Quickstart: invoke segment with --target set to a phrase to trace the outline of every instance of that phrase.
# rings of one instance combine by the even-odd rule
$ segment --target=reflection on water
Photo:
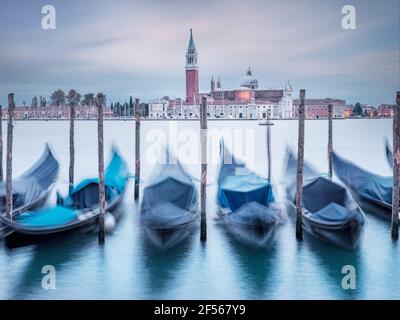
[[[193,234],[176,246],[167,250],[160,249],[151,244],[148,239],[144,239],[145,238],[143,233],[143,239],[140,244],[142,250],[144,275],[146,278],[146,288],[150,294],[163,294],[173,283],[179,275],[180,270],[184,269],[189,250],[190,250],[196,238],[194,232]]]
[[[96,246],[96,238],[94,238],[92,234],[78,234],[73,238],[69,237],[55,241],[39,244],[35,246],[26,265],[22,269],[18,276],[15,280],[13,286],[10,291],[8,297],[10,299],[24,299],[26,295],[31,293],[33,288],[36,289],[41,286],[43,276],[42,269],[44,265],[53,265],[57,272],[61,272],[65,265],[68,269],[68,265],[76,258],[78,258],[91,246]]]
[[[261,299],[267,290],[274,290],[269,285],[273,276],[273,270],[274,266],[273,263],[276,259],[277,249],[274,245],[273,238],[271,243],[266,247],[259,248],[249,247],[233,238],[233,236],[225,232],[229,246],[234,258],[234,263],[236,263],[237,275],[239,282],[245,285],[248,298],[255,299]],[[279,233],[279,230],[274,231]]]
[[[340,299],[354,299],[358,298],[363,286],[361,280],[355,290],[345,290],[341,287],[342,279],[348,273],[342,274],[342,268],[347,265],[353,266],[356,271],[356,278],[362,278],[362,273],[363,271],[361,261],[361,249],[359,248],[353,251],[349,251],[344,249],[335,247],[329,244],[320,241],[309,235],[305,234],[304,239],[307,243],[311,254],[318,260],[318,266],[325,275],[327,281],[330,281],[333,287],[337,287],[337,293]]]
[[[105,246],[99,246],[96,233],[77,235],[44,243],[9,249],[3,242],[0,246],[0,299],[177,299],[385,299],[400,299],[400,261],[398,243],[392,243],[390,236],[390,222],[376,217],[373,213],[367,212],[363,238],[358,249],[351,252],[333,247],[305,234],[302,242],[296,242],[293,222],[289,218],[276,230],[275,241],[267,248],[260,250],[251,249],[236,240],[214,221],[216,214],[215,183],[207,187],[207,244],[201,245],[198,228],[186,241],[171,250],[161,252],[150,245],[144,237],[139,222],[139,204],[134,204],[132,185],[127,191],[121,218],[112,234],[107,234]],[[334,121],[334,147],[340,154],[367,169],[383,175],[390,174],[384,154],[383,136],[391,137],[392,124],[391,120]],[[68,189],[64,178],[68,176],[68,122],[26,122],[18,122],[15,130],[14,169],[16,176],[30,166],[30,159],[39,156],[46,141],[51,143],[60,162],[60,183],[58,187],[63,193]],[[76,148],[76,181],[97,173],[97,137],[96,122],[76,122],[76,133],[79,138]],[[295,145],[297,134],[297,121],[274,121],[272,132],[272,178],[275,182],[286,181],[281,174],[286,143]],[[327,121],[306,121],[305,158],[323,173],[327,171],[326,151],[327,131]],[[130,170],[134,173],[133,123],[128,122],[107,121],[105,125],[105,149],[109,150],[114,140],[130,165]],[[217,129],[235,128],[254,129],[256,140],[254,169],[257,173],[265,174],[266,162],[265,156],[264,129],[255,121],[210,121],[209,127]],[[57,290],[44,290],[41,286],[43,265],[55,265],[57,272]],[[356,290],[342,290],[341,283],[344,276],[341,272],[343,265],[353,265],[356,269]],[[155,127],[168,132],[167,122],[148,121],[142,124],[144,138],[147,131]],[[150,164],[142,163],[142,178],[145,185],[152,168]],[[198,123],[194,121],[180,121],[177,128],[198,128]],[[196,165],[188,168],[190,173],[198,177],[200,168]],[[209,166],[209,182],[215,181],[215,170]],[[357,132],[357,145],[348,137]],[[143,139],[142,151],[145,155],[147,141]],[[43,135],[44,125],[47,134]]]

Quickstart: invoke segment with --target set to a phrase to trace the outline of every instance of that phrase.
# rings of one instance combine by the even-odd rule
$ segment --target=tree
[[[57,89],[51,96],[51,100],[53,105],[58,106],[65,104],[65,93],[61,89]]]
[[[69,105],[73,104],[74,106],[78,105],[80,100],[81,100],[81,94],[79,94],[76,90],[72,89],[71,89],[66,97],[67,101]]]
[[[37,97],[36,96],[32,98],[31,107],[36,108],[37,108],[38,104]]]
[[[132,96],[130,96],[129,105],[129,116],[133,116],[134,105]]]
[[[354,107],[352,113],[353,116],[362,116],[363,114],[363,110],[360,103],[358,102],[357,102]]]
[[[41,107],[45,107],[47,103],[46,98],[42,97],[44,98],[41,97],[40,104]]]
[[[86,93],[88,94],[84,94],[82,102],[82,106],[93,106],[95,102],[95,98],[94,93]]]
[[[121,116],[121,106],[119,102],[118,101],[115,105],[116,116]]]

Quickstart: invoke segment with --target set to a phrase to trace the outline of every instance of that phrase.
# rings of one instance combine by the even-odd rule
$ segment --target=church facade
[[[150,101],[149,108],[149,117],[157,119],[169,119],[173,118],[186,119],[199,118],[200,112],[200,103],[202,98],[206,96],[207,102],[207,113],[209,118],[214,119],[264,119],[268,118],[283,119],[289,119],[295,117],[293,106],[292,87],[289,82],[281,89],[260,89],[257,78],[253,76],[250,66],[237,88],[229,89],[224,89],[220,79],[211,78],[209,90],[202,92],[199,91],[199,77],[198,56],[193,36],[191,29],[188,48],[186,54],[186,95],[185,99],[170,99],[167,97]]]

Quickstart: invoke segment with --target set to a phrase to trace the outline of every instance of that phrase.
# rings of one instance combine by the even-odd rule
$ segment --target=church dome
[[[257,89],[258,87],[258,80],[252,74],[250,67],[249,67],[248,71],[247,71],[245,76],[243,77],[240,85],[241,87],[245,87],[253,89]]]

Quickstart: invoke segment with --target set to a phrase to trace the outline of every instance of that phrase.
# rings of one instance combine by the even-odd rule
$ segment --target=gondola
[[[39,210],[28,210],[18,213],[11,220],[1,215],[1,222],[13,231],[7,235],[7,239],[12,242],[33,242],[67,234],[75,231],[86,232],[96,228],[98,224],[99,212],[99,201],[98,178],[90,178],[84,180],[74,187],[69,196],[63,198],[57,193],[57,206],[46,208]],[[116,209],[120,204],[123,198],[129,176],[127,166],[125,162],[117,151],[113,148],[112,158],[105,172],[106,220],[108,214]]]
[[[190,175],[184,169],[179,161],[166,148],[165,152],[166,156],[165,163],[161,162],[157,163],[153,171],[148,184],[144,189],[141,207],[141,222],[146,236],[150,243],[160,249],[167,249],[172,247],[183,241],[193,230],[198,212],[198,193],[195,185]]]
[[[389,176],[387,177],[381,176],[370,172],[363,169],[349,161],[346,160],[334,153],[333,156],[333,164],[335,173],[340,180],[349,188],[354,198],[363,209],[364,211],[377,214],[386,219],[391,219],[392,203],[392,188],[393,178]]]
[[[393,163],[394,159],[392,150],[389,143],[388,139],[385,139],[385,144],[386,158],[389,165],[393,170]]]
[[[302,209],[302,219],[303,229],[311,235],[325,242],[333,244],[339,247],[351,250],[357,247],[361,236],[364,223],[364,214],[345,187],[342,186],[325,177],[305,161],[303,168],[303,181],[302,196],[303,200]],[[295,197],[296,199],[296,182],[297,160],[294,154],[288,148],[287,153],[287,165],[286,169],[288,209],[294,216],[296,212]]]
[[[18,215],[19,213],[40,208],[44,205],[57,179],[59,171],[59,163],[55,158],[48,144],[46,144],[44,152],[33,166],[19,177],[12,182],[13,200],[13,205],[12,216]],[[2,180],[0,183],[0,217],[4,217],[6,208],[6,183]],[[0,225],[0,236],[4,236],[11,231],[7,225]]]
[[[273,186],[271,181],[256,174],[248,169],[244,163],[238,161],[225,146],[223,141],[221,141],[220,148],[220,162],[218,172],[218,189],[217,193],[218,215],[226,229],[235,238],[246,245],[254,247],[262,247],[269,243],[273,235],[275,228],[282,220],[280,211],[275,201]]]

